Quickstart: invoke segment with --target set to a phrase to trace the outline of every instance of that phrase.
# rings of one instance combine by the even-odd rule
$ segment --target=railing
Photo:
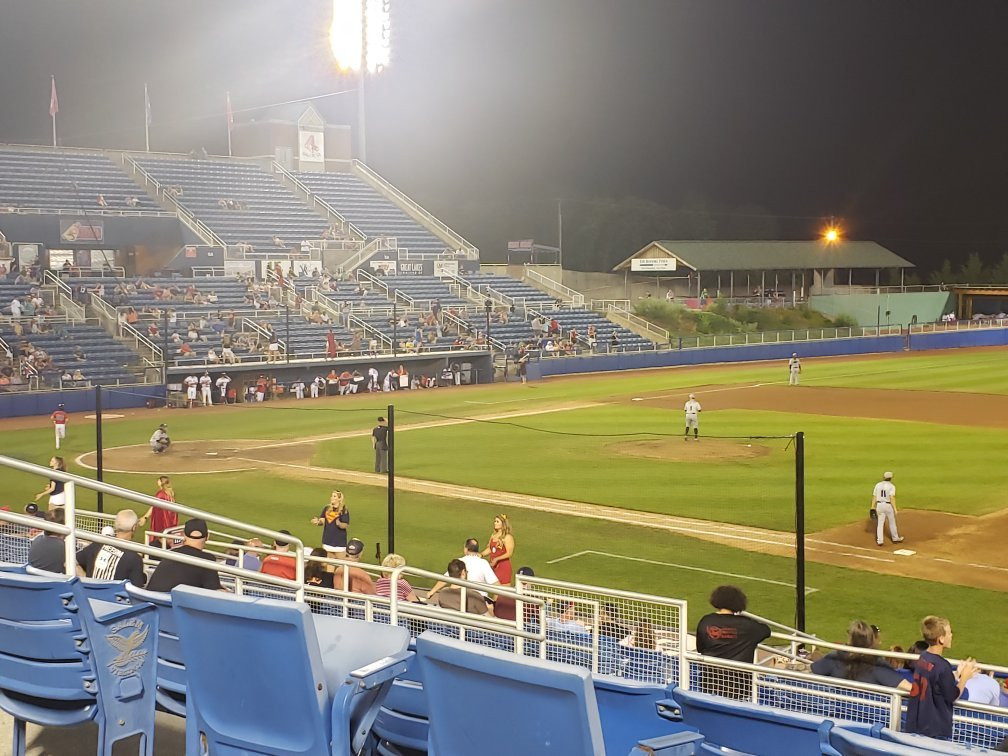
[[[494,289],[488,284],[480,284],[474,285],[465,279],[454,275],[444,277],[458,287],[458,291],[460,298],[465,295],[482,305],[488,299],[497,304],[524,309],[525,303],[525,298],[514,298]]]
[[[656,336],[658,340],[665,342],[669,341],[670,337],[669,332],[656,326],[650,322],[630,312],[629,309],[623,309],[611,304],[605,310],[606,315],[622,319],[634,326]]]
[[[135,351],[140,352],[144,349],[149,352],[148,366],[161,366],[164,362],[164,354],[161,348],[154,343],[150,338],[143,334],[131,324],[119,321],[118,337],[127,340],[133,339]]]
[[[172,207],[179,219],[207,244],[226,249],[226,242],[182,204],[155,179],[132,158],[124,153],[122,158],[124,166],[130,168],[134,177],[141,176],[144,180],[145,187],[153,189],[156,196],[164,203]]]
[[[539,284],[569,300],[572,307],[584,307],[586,299],[584,295],[570,288],[555,280],[543,275],[537,271],[529,269],[524,269],[524,277]]]
[[[278,174],[305,195],[306,199],[310,201],[314,207],[319,207],[326,211],[330,220],[336,220],[340,229],[359,241],[367,238],[358,228],[329,203],[313,191],[299,179],[277,162],[273,160],[272,165],[274,173]]]
[[[270,336],[270,332],[252,318],[244,317],[241,322],[243,331],[250,329],[259,335],[268,339]],[[274,331],[273,336],[280,345],[284,354],[288,353],[286,342],[283,338],[281,340]]]
[[[458,251],[462,252],[469,259],[478,259],[478,249],[460,235],[390,183],[385,179],[363,163],[355,159],[351,164],[354,171],[368,182],[377,188],[388,198],[393,200],[409,211],[411,215],[439,235],[452,243]]]
[[[348,272],[353,271],[375,254],[381,251],[385,251],[398,250],[398,240],[394,237],[379,236],[372,239],[362,246],[359,250],[343,261],[342,268]]]
[[[111,304],[94,292],[89,292],[89,298],[91,306],[103,316],[113,323],[118,322],[116,309]]]
[[[934,292],[947,292],[952,285],[960,286],[962,284],[941,284],[939,285],[869,286],[862,285],[838,286],[830,288],[824,288],[812,294],[812,296],[825,295],[850,295],[873,294],[911,293]]]
[[[196,277],[208,277],[212,278],[221,277],[229,277],[233,278],[233,274],[229,276],[223,267],[203,266],[195,266],[191,268],[194,279]]]
[[[393,350],[393,339],[385,334],[375,326],[368,323],[351,312],[347,317],[347,326],[353,325],[361,329],[364,335],[369,338],[373,335],[377,338],[380,344],[387,345],[389,350]]]
[[[1008,319],[993,319],[966,320],[947,322],[922,323],[912,324],[909,327],[911,333],[927,333],[982,329],[991,328],[1008,328]]]
[[[57,302],[57,306],[65,311],[70,318],[75,322],[86,318],[86,311],[84,306],[76,302],[73,298],[73,292],[70,286],[57,275],[49,270],[45,270],[43,277],[43,285],[53,285],[56,293]]]
[[[87,215],[113,217],[175,217],[175,213],[159,210],[132,210],[124,209],[104,208],[96,207],[87,207]],[[58,208],[54,209],[44,208],[29,208],[19,207],[14,209],[12,214],[25,215],[60,215],[81,216],[82,212],[80,207],[72,208]]]
[[[384,291],[386,298],[394,299],[387,284],[377,277],[360,268],[356,268],[355,274],[358,281],[364,282],[370,284],[372,288],[379,288]]]
[[[621,309],[630,312],[630,300],[626,299],[591,299],[589,303],[589,308],[593,310],[606,311],[611,308]]]

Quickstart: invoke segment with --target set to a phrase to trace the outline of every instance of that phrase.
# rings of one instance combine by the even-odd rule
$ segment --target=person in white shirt
[[[876,512],[876,544],[881,547],[884,543],[884,526],[887,519],[889,520],[889,526],[890,536],[894,544],[902,543],[904,539],[900,537],[897,528],[895,498],[896,490],[892,481],[893,473],[887,470],[883,475],[883,480],[876,484],[873,490],[871,508]]]
[[[12,299],[10,307],[11,315],[14,318],[18,318],[22,317],[22,306],[19,298],[16,297]]]
[[[368,369],[367,392],[373,392],[380,391],[381,389],[378,369],[373,366]]]
[[[320,376],[316,376],[310,384],[310,398],[315,399],[319,397],[320,388],[324,383],[324,379]]]
[[[228,387],[232,379],[225,372],[216,380],[215,384],[220,393],[221,403],[226,403]]]
[[[197,388],[199,381],[195,375],[190,375],[185,378],[183,382],[186,387],[187,397],[187,404],[188,408],[193,408],[197,399]]]
[[[968,699],[970,703],[977,703],[992,706],[1000,706],[1000,686],[993,676],[993,672],[979,673],[966,680],[965,688],[969,694]]]
[[[305,384],[302,379],[298,378],[293,382],[292,386],[296,399],[302,400],[304,397]]]
[[[483,583],[490,585],[499,585],[500,581],[487,560],[480,555],[479,543],[476,539],[470,538],[465,542],[463,554],[460,559],[466,566],[467,575],[466,579],[472,582]],[[432,597],[447,585],[444,581],[438,581],[429,592],[428,597]]]
[[[204,407],[212,405],[212,380],[208,372],[205,371],[203,375],[199,379],[199,384],[201,391],[201,402]]]
[[[801,364],[799,359],[797,353],[793,353],[788,363],[789,371],[789,381],[788,385],[799,385],[801,369]]]
[[[684,406],[685,418],[685,426],[684,441],[688,440],[690,428],[692,428],[694,433],[694,439],[698,441],[698,416],[702,409],[700,403],[695,399],[695,395],[690,393],[687,401]]]

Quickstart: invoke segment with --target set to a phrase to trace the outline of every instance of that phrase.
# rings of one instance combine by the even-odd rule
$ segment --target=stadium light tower
[[[822,232],[822,240],[829,245],[836,244],[842,240],[842,231],[835,219],[831,218]]]
[[[365,81],[368,74],[375,75],[381,73],[390,61],[390,12],[391,0],[333,0],[333,15],[330,30],[330,46],[337,66],[342,72],[356,71],[359,77],[358,84],[358,158],[366,163]]]

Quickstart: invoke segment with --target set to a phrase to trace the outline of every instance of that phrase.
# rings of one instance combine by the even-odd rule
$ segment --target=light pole
[[[491,314],[493,306],[491,299],[486,299],[484,304],[486,319],[486,327],[485,331],[486,337],[487,348],[490,349],[491,337],[490,328],[491,318]]]

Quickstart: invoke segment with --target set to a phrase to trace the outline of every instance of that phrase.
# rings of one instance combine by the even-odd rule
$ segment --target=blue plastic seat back
[[[155,607],[159,617],[159,628],[157,670],[157,701],[159,706],[169,712],[178,716],[185,716],[187,677],[170,594],[150,591],[127,584],[126,589],[127,595],[134,601],[148,602]]]
[[[330,695],[310,611],[305,604],[232,596],[181,586],[172,590],[172,601],[188,680],[186,724],[187,751],[199,752],[200,735],[205,736],[209,751],[300,754],[327,754],[331,734]]]
[[[926,737],[893,732],[889,730],[882,730],[879,738],[845,726],[837,726],[827,721],[819,728],[820,742],[820,753],[829,756],[916,756],[930,754],[965,754],[977,753],[977,749],[970,749],[948,742]]]
[[[683,722],[704,734],[706,738],[705,746],[730,748],[747,753],[772,755],[788,753],[815,753],[819,747],[818,727],[823,723],[823,717],[776,710],[747,702],[736,701],[678,688],[673,689],[672,696],[681,709]]]
[[[625,658],[624,676],[629,679],[658,684],[667,684],[673,678],[673,670],[677,662],[676,658],[656,650],[633,648],[623,649]]]
[[[428,752],[431,756],[447,756],[477,752],[484,756],[496,756],[552,754],[568,756],[606,753],[591,676],[586,670],[561,664],[535,660],[446,638],[432,633],[424,633],[417,641],[417,650],[430,717]],[[514,725],[502,729],[501,722]]]

